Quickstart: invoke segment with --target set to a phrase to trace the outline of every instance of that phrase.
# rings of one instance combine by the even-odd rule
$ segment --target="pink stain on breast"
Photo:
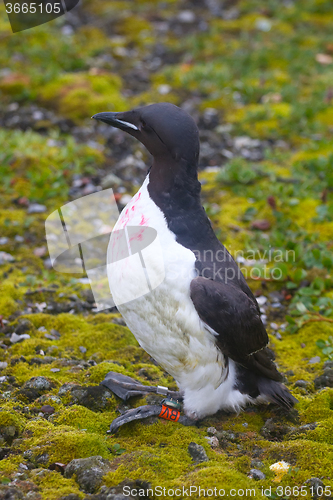
[[[141,219],[141,220],[139,224],[142,225],[147,225],[149,219],[144,217],[143,213]]]
[[[129,240],[129,242],[136,240],[138,241],[142,241],[143,237],[144,229],[142,229],[140,230],[133,235]]]

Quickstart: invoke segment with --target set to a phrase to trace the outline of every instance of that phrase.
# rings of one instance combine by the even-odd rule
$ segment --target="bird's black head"
[[[170,103],[156,103],[129,111],[116,113],[106,112],[95,114],[92,118],[96,119],[125,131],[139,140],[145,146],[155,159],[160,158],[168,159],[169,158],[177,161],[182,160],[193,166],[197,166],[199,154],[199,137],[198,130],[194,121],[187,113],[178,107]]]

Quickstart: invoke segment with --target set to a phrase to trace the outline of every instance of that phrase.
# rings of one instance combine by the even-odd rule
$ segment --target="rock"
[[[323,374],[315,378],[314,383],[315,388],[318,389],[326,387],[333,387],[333,369],[331,368],[325,368]]]
[[[22,500],[25,498],[27,498],[20,490],[15,487],[11,486],[7,486],[1,485],[0,488],[0,499],[9,500]]]
[[[262,296],[257,297],[256,299],[259,305],[260,306],[261,306],[265,305],[267,301],[267,297],[266,297],[262,295]]]
[[[79,346],[79,348],[80,352],[84,354],[85,353],[87,352],[87,348],[83,346]]]
[[[183,10],[182,12],[181,10],[177,16],[177,20],[182,23],[189,24],[194,23],[196,19],[195,16],[194,12],[190,10]]]
[[[271,225],[271,224],[268,220],[264,219],[260,219],[262,220],[256,220],[252,222],[251,227],[253,229],[255,229],[263,231],[270,229]]]
[[[52,389],[55,385],[45,377],[41,376],[36,376],[38,377],[33,377],[27,381],[24,385],[25,388],[29,388],[36,389],[40,391],[46,391]]]
[[[317,426],[317,423],[315,422],[311,423],[310,423],[302,425],[298,427],[290,427],[289,430],[288,435],[292,436],[296,436],[300,434],[303,434],[310,430],[314,430]]]
[[[93,304],[95,301],[93,294],[91,289],[89,288],[90,289],[85,289],[81,291],[81,294],[85,301],[87,301],[89,303]]]
[[[14,344],[30,338],[30,335],[28,334],[17,335],[15,332],[11,335],[10,340],[10,342]]]
[[[307,362],[310,364],[315,364],[320,362],[321,360],[320,356],[316,356],[312,358]]]
[[[40,397],[43,393],[48,391],[54,388],[55,384],[47,379],[46,377],[40,376],[38,377],[34,377],[27,381],[22,388],[18,391],[18,395],[25,399],[31,402]]]
[[[251,469],[250,472],[249,477],[254,479],[257,480],[264,480],[266,478],[265,474],[261,471],[257,469]]]
[[[316,498],[322,497],[322,491],[323,493],[325,487],[324,484],[319,478],[314,477],[304,482],[308,485],[309,488],[313,488],[313,499],[318,499]]]
[[[298,387],[302,388],[307,389],[307,388],[310,384],[311,383],[302,379],[301,379],[299,380],[298,380],[294,383],[295,387]]]
[[[212,437],[206,436],[205,439],[207,440],[211,447],[215,448],[219,446],[219,441],[217,437],[215,436],[210,436]]]
[[[257,469],[261,469],[263,466],[263,462],[262,462],[259,460],[252,460],[250,465],[252,466],[250,467]]]
[[[47,248],[44,246],[40,247],[36,247],[33,252],[35,256],[39,257],[43,257],[47,252]]]
[[[15,258],[10,254],[6,252],[2,251],[0,251],[0,265],[10,262],[14,262],[15,260]]]
[[[59,340],[54,336],[50,334],[46,333],[44,334],[44,338],[46,338],[48,340],[54,341],[55,340]]]
[[[100,456],[94,456],[89,458],[79,459],[74,459],[66,466],[64,474],[65,478],[69,478],[76,474],[76,479],[81,489],[87,493],[94,493],[101,485],[103,476],[110,470],[110,465],[109,461],[104,459]]]
[[[50,456],[49,458],[49,454],[45,453],[44,454],[37,456],[35,462],[37,463],[35,464],[39,464],[46,465],[48,463]]]
[[[37,203],[33,203],[28,207],[27,212],[28,214],[39,213],[44,213],[47,209],[48,208],[44,205],[42,205]]]
[[[58,394],[60,397],[65,395],[69,391],[75,404],[79,404],[88,408],[94,411],[96,411],[108,408],[110,404],[110,399],[114,397],[110,391],[101,385],[95,386],[82,387],[78,385],[68,384],[64,384],[59,390]]]
[[[219,440],[228,441],[234,442],[237,441],[237,438],[235,434],[229,431],[217,431],[216,434],[216,436]]]
[[[0,370],[7,368],[8,364],[7,362],[0,362]]]
[[[53,407],[49,405],[43,405],[41,408],[41,412],[45,414],[50,415],[54,413],[55,411],[54,407]]]
[[[290,428],[286,425],[280,422],[276,421],[275,422],[273,418],[268,418],[270,419],[267,419],[264,425],[260,430],[260,434],[268,440],[273,441],[282,440],[285,435],[289,432]]]
[[[29,320],[25,319],[20,319],[19,322],[18,326],[15,329],[15,331],[17,335],[21,335],[34,328],[34,326]]]
[[[211,427],[207,428],[207,433],[210,435],[215,435],[217,433],[217,429],[214,427]]]
[[[50,331],[51,335],[52,335],[57,338],[60,338],[61,336],[60,332],[55,329],[51,329]]]
[[[203,446],[196,444],[198,443],[191,442],[188,447],[188,451],[192,458],[194,462],[194,463],[199,464],[199,463],[209,461],[209,459],[203,447]]]
[[[332,360],[328,360],[324,362],[323,366],[324,370],[326,368],[333,368],[333,362]]]

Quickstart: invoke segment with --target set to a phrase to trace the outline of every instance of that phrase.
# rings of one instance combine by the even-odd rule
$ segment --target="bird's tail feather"
[[[265,397],[268,401],[278,405],[288,410],[290,410],[298,401],[290,392],[285,385],[279,382],[265,378],[260,378],[258,382],[258,387],[260,391],[260,395]]]

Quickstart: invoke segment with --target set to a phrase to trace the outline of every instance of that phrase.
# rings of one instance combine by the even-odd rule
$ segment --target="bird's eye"
[[[146,122],[143,120],[141,120],[141,128],[145,128],[146,126]]]

